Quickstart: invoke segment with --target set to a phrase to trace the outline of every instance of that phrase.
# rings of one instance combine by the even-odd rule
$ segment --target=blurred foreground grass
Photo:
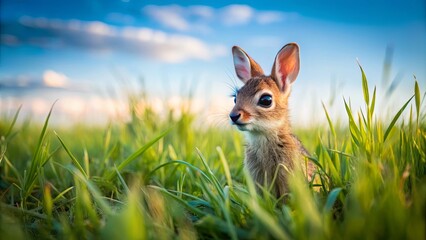
[[[365,108],[358,112],[352,110],[349,103],[345,103],[348,119],[348,128],[337,127],[329,117],[329,128],[312,127],[307,129],[299,129],[297,133],[312,154],[310,161],[317,163],[319,184],[307,183],[296,173],[291,178],[291,191],[284,202],[268,194],[268,189],[264,189],[263,194],[256,193],[254,184],[243,169],[243,140],[238,132],[215,127],[201,128],[194,127],[195,116],[185,109],[177,119],[170,111],[168,117],[159,117],[148,105],[142,113],[131,106],[131,121],[124,123],[111,123],[106,128],[77,125],[71,128],[52,127],[48,125],[50,112],[43,126],[35,126],[29,122],[15,124],[17,116],[0,119],[0,239],[174,239],[272,239],[425,239],[426,197],[426,130],[424,100],[416,81],[414,85],[413,97],[393,113],[394,118],[385,122],[375,115],[376,89],[372,92],[362,71]]]

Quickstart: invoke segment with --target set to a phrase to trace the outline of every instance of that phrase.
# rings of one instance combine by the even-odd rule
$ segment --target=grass
[[[393,117],[388,123],[375,114],[376,87],[371,94],[365,74],[361,67],[363,92],[365,107],[359,111],[353,111],[348,100],[344,100],[348,119],[348,127],[337,127],[324,106],[329,128],[298,129],[298,134],[313,155],[308,159],[318,165],[317,183],[306,183],[298,171],[290,177],[290,192],[284,201],[276,198],[264,187],[261,194],[255,191],[255,185],[243,167],[243,140],[239,133],[215,127],[194,128],[195,116],[184,108],[180,118],[174,118],[171,111],[166,118],[160,118],[149,106],[141,113],[133,108],[130,121],[125,123],[111,123],[106,128],[77,125],[71,128],[49,127],[52,110],[47,115],[45,123],[41,126],[36,126],[28,121],[18,124],[19,109],[14,117],[0,119],[0,236],[4,239],[138,239],[417,239],[425,239],[426,185],[426,130],[424,100],[416,80],[412,97],[393,113]]]

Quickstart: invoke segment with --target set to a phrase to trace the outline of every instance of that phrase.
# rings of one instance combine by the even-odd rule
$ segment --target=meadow
[[[388,120],[376,114],[376,88],[368,85],[367,79],[361,68],[362,95],[365,103],[362,109],[352,109],[349,101],[344,99],[347,124],[342,125],[330,118],[326,106],[323,111],[329,123],[326,127],[314,125],[303,129],[296,129],[296,133],[311,153],[309,160],[317,165],[317,182],[308,182],[297,172],[290,176],[290,193],[279,200],[270,194],[267,185],[259,194],[243,166],[244,140],[239,132],[227,128],[197,126],[196,115],[184,107],[177,118],[172,109],[161,117],[148,105],[140,112],[131,101],[144,96],[129,96],[130,122],[112,122],[105,127],[80,124],[71,127],[49,126],[52,111],[46,114],[45,124],[36,125],[29,119],[20,120],[19,108],[14,116],[1,116],[0,125],[0,239],[7,239],[397,239],[426,239],[426,126],[425,95],[413,78],[412,95],[404,105],[393,108]]]

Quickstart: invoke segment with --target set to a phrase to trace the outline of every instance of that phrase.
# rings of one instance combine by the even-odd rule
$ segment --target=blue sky
[[[287,42],[297,42],[301,49],[301,69],[298,79],[293,87],[292,105],[295,121],[307,121],[320,113],[321,100],[327,102],[334,89],[340,103],[341,96],[350,97],[355,102],[360,100],[360,75],[356,59],[362,64],[371,83],[381,87],[386,49],[391,49],[392,63],[389,78],[399,84],[392,99],[398,104],[409,97],[415,74],[424,90],[426,74],[426,1],[248,1],[242,2],[220,1],[187,1],[180,3],[169,1],[14,1],[2,0],[0,10],[1,37],[0,56],[0,107],[3,113],[12,111],[22,104],[28,113],[45,117],[46,111],[55,99],[59,99],[57,110],[58,121],[76,121],[85,116],[95,121],[118,115],[125,115],[126,105],[121,92],[122,88],[137,89],[139,79],[144,79],[145,87],[154,103],[167,96],[170,103],[175,105],[184,101],[180,95],[184,95],[191,86],[196,86],[196,107],[200,112],[206,105],[224,112],[232,102],[228,85],[236,81],[230,49],[235,44],[245,49],[269,74],[276,52]]]

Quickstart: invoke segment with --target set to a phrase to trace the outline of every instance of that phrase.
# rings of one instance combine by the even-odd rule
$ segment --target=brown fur
[[[261,72],[256,72],[261,67],[247,55],[250,62],[250,67],[257,69],[250,79],[246,80],[244,85],[238,92],[236,98],[236,103],[230,114],[231,116],[241,114],[240,118],[234,123],[241,130],[246,132],[247,142],[244,162],[252,177],[258,184],[270,186],[277,170],[277,176],[273,187],[273,191],[278,197],[288,192],[288,175],[297,165],[305,169],[305,157],[308,153],[298,139],[292,133],[288,113],[288,100],[290,89],[284,81],[280,81],[274,71],[275,67],[275,62],[272,76],[266,76]],[[265,108],[258,105],[259,98],[265,93],[271,95],[273,100],[271,107]],[[309,180],[311,178],[315,169],[313,164],[309,161],[306,173]],[[289,64],[294,64],[295,60],[291,60]]]

